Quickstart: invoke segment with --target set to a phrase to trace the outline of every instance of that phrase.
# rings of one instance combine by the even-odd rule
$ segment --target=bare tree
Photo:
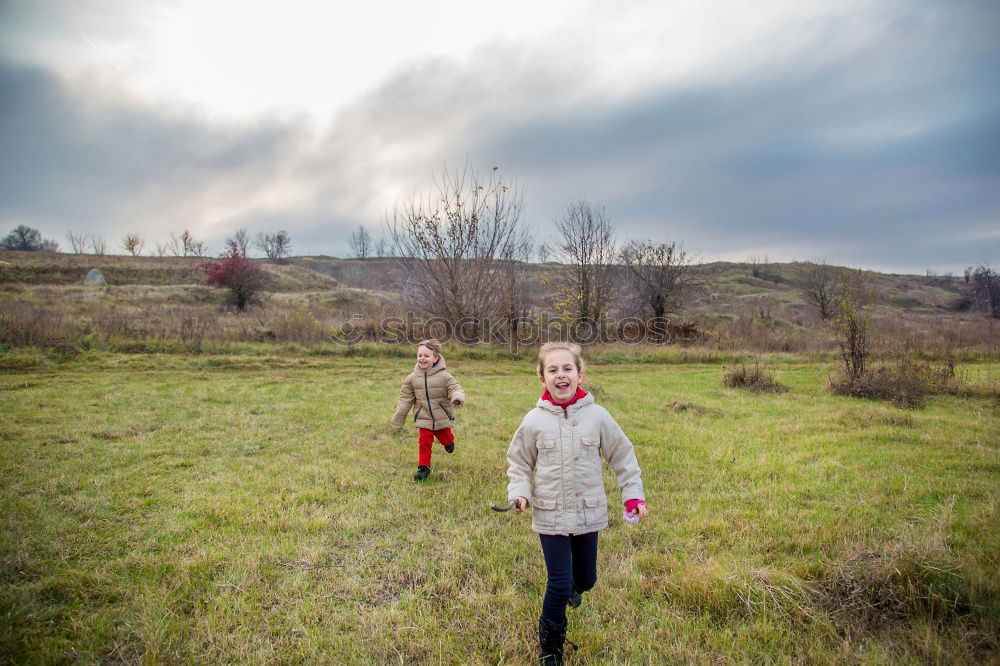
[[[182,247],[183,256],[205,257],[207,254],[207,246],[203,241],[199,241],[194,238],[190,231],[185,229],[180,236]]]
[[[686,252],[674,242],[655,243],[650,240],[629,242],[621,252],[621,259],[625,266],[631,294],[639,304],[643,316],[651,316],[654,321],[654,329],[659,333],[667,315],[681,311],[685,299],[697,285],[697,280]]]
[[[176,236],[172,231],[166,243],[166,250],[169,255],[177,257],[180,256],[184,256],[185,248],[184,244],[181,239]]]
[[[527,232],[521,220],[523,196],[519,189],[504,182],[494,169],[485,181],[467,165],[464,170],[451,173],[445,167],[433,190],[426,198],[415,196],[397,206],[388,225],[388,241],[398,263],[404,295],[412,306],[461,326],[460,334],[465,338],[480,339],[484,332],[484,320],[506,316],[516,308],[512,292],[517,286],[515,264],[527,243]]]
[[[181,232],[180,240],[182,256],[186,257],[193,254],[195,248],[196,242],[193,236],[189,230],[186,229]]]
[[[288,256],[291,248],[291,240],[289,234],[283,230],[271,234],[259,233],[254,244],[259,249],[272,261],[280,263],[284,257]]]
[[[983,312],[995,318],[1000,318],[1000,276],[989,264],[984,262],[973,270],[970,278],[972,289],[972,309]]]
[[[768,263],[768,258],[765,254],[764,256],[753,254],[748,257],[746,261],[749,269],[747,275],[760,278],[764,268]]]
[[[372,239],[371,235],[363,225],[359,225],[358,230],[350,235],[349,244],[355,257],[363,260],[370,256],[372,249]]]
[[[531,314],[531,306],[528,292],[524,289],[525,267],[532,255],[532,242],[527,232],[523,230],[507,248],[496,265],[502,276],[500,283],[502,289],[501,296],[500,318],[503,325],[499,327],[494,327],[493,333],[500,334],[498,342],[506,342],[510,350],[515,353],[518,351],[519,339],[518,335],[521,322]]]
[[[144,244],[144,240],[136,234],[126,234],[121,241],[121,245],[124,251],[128,252],[133,256],[137,256],[141,254]]]
[[[103,237],[96,234],[91,234],[89,238],[91,247],[94,254],[103,255],[106,253],[107,246],[107,242]]]
[[[613,226],[603,206],[595,205],[581,200],[567,205],[564,215],[554,221],[560,237],[554,252],[556,257],[566,268],[555,282],[556,307],[562,314],[576,321],[598,326],[604,320],[614,295],[612,265],[617,253]]]
[[[549,257],[550,251],[548,247],[544,244],[539,245],[536,251],[538,262],[543,264],[547,262]]]
[[[838,287],[841,282],[840,276],[837,268],[827,263],[826,259],[819,259],[809,263],[805,264],[797,285],[800,292],[804,294],[807,300],[818,308],[821,318],[827,320],[834,312],[838,291]]]
[[[155,253],[157,257],[162,257],[167,256],[170,251],[170,245],[169,240],[165,242],[156,242],[155,247]]]
[[[194,257],[203,257],[207,256],[207,245],[202,241],[196,240],[190,230],[184,229],[179,236],[175,236],[172,232],[165,246],[165,252],[169,252],[171,256]]]
[[[847,383],[851,384],[865,374],[873,346],[873,332],[871,308],[875,298],[869,275],[860,269],[856,271],[840,271],[838,294],[836,298],[837,306],[832,320],[834,332],[840,349]]]
[[[229,249],[235,248],[241,257],[247,257],[252,244],[248,231],[244,227],[236,231],[226,240],[226,247]]]
[[[71,230],[66,232],[66,237],[70,244],[73,253],[78,254],[83,254],[89,244],[89,234],[82,232],[78,232]]]
[[[375,241],[374,250],[375,256],[380,257],[386,257],[389,253],[389,241],[384,233],[380,233]]]
[[[240,247],[239,243],[232,237],[226,238],[225,245],[224,243],[225,248],[223,256],[248,258],[246,254]]]

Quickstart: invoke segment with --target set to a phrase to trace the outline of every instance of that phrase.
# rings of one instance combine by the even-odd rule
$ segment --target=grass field
[[[489,512],[487,505],[505,500],[505,452],[510,436],[539,393],[530,363],[465,360],[450,365],[470,397],[459,413],[457,453],[447,456],[437,447],[430,481],[415,485],[416,443],[412,426],[398,432],[388,424],[398,387],[413,361],[387,358],[96,355],[46,365],[8,366],[0,376],[0,662],[253,663],[530,663],[536,656],[535,626],[545,582],[540,547],[527,518]],[[824,390],[831,365],[785,362],[776,367],[789,393],[757,395],[722,388],[718,363],[597,365],[588,373],[597,397],[636,443],[652,517],[635,527],[616,516],[601,537],[598,585],[570,615],[568,663],[997,663],[1000,653],[1000,407],[994,398],[934,397],[925,409],[913,411],[831,395]],[[976,364],[960,369],[972,381],[996,381],[996,368]],[[618,502],[617,485],[608,473],[609,497]]]

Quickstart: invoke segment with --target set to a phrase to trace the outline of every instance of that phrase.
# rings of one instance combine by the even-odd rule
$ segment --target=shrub
[[[861,374],[852,378],[846,374],[831,380],[831,389],[837,394],[869,399],[890,401],[902,407],[917,408],[923,407],[926,397],[930,395],[955,392],[957,387],[954,377],[954,369],[950,364],[935,366],[929,363],[918,362],[909,357],[905,357],[896,362],[878,365]]]
[[[737,388],[755,392],[765,392],[780,393],[788,391],[787,387],[779,383],[775,378],[773,372],[766,369],[761,369],[758,363],[754,363],[752,368],[741,362],[738,366],[724,370],[722,381],[723,385],[730,388]]]
[[[19,225],[0,240],[0,249],[9,250],[32,251],[47,251],[54,252],[58,251],[58,243],[53,240],[47,240],[43,239],[40,232],[36,229],[23,225]]]
[[[201,267],[206,276],[205,283],[210,286],[216,286],[228,288],[233,302],[239,310],[244,310],[251,302],[255,295],[263,287],[263,272],[257,263],[243,255],[237,247],[231,247],[220,259],[205,264]]]

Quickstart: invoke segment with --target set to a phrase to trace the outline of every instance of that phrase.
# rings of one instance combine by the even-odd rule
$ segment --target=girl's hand
[[[455,399],[451,401],[454,406],[460,406],[462,405],[462,401],[458,399]]]
[[[636,517],[634,521],[647,517],[648,511],[645,505],[645,502],[639,499],[630,499],[625,502],[625,507],[627,515]]]
[[[629,524],[638,524],[642,519],[647,517],[648,511],[644,504],[634,505],[631,511],[626,510],[623,514],[623,520]]]
[[[527,499],[522,496],[515,497],[515,505],[512,509],[513,513],[520,514],[524,512],[528,505]]]

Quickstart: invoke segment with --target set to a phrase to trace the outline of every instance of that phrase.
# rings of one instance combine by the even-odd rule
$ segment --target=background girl
[[[609,413],[595,403],[594,398],[578,387],[584,376],[579,345],[552,341],[539,350],[537,371],[544,392],[536,407],[527,414],[513,437],[508,450],[508,499],[515,503],[514,511],[519,514],[532,505],[532,529],[539,533],[548,577],[539,625],[539,639],[542,663],[561,664],[567,625],[566,605],[580,606],[582,593],[592,588],[597,580],[596,564],[598,532],[608,526],[608,502],[602,479],[602,457],[615,471],[627,512],[638,519],[647,515],[640,470],[632,444]]]
[[[447,453],[452,453],[455,448],[455,438],[451,430],[454,417],[453,407],[460,406],[465,400],[465,393],[453,376],[445,370],[446,366],[445,360],[440,354],[440,343],[433,338],[419,342],[415,369],[403,381],[395,413],[392,419],[393,425],[402,426],[409,411],[415,404],[414,421],[419,430],[418,445],[418,465],[414,480],[421,481],[429,477],[434,437],[444,446]]]

